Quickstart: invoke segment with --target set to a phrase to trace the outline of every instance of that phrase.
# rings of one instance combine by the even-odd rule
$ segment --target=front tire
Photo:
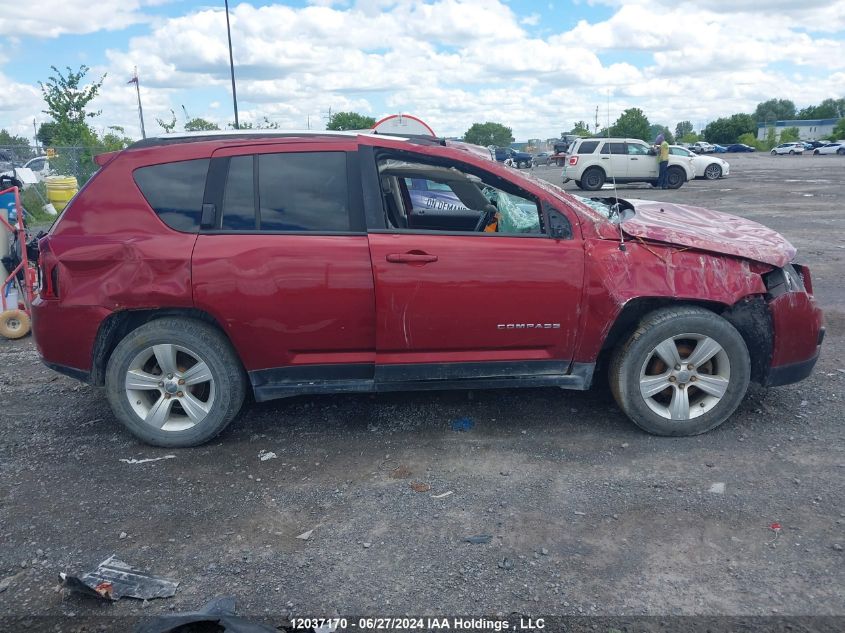
[[[709,165],[704,171],[704,175],[705,179],[710,180],[716,180],[722,176],[722,170],[720,165],[714,163]]]
[[[773,156],[776,156],[777,154],[778,153],[774,150],[773,150],[769,153]]]
[[[595,191],[601,189],[605,182],[606,177],[604,172],[601,168],[595,167],[589,167],[584,173],[581,178],[582,188],[589,191]]]
[[[186,447],[199,445],[217,436],[239,412],[245,396],[246,382],[240,362],[226,337],[216,328],[196,320],[176,318],[162,318],[147,323],[132,331],[117,345],[108,362],[105,381],[107,397],[115,415],[133,435],[148,444],[165,447]]]
[[[635,424],[649,433],[666,436],[689,436],[703,433],[720,425],[734,412],[744,398],[750,378],[750,358],[743,338],[731,324],[708,310],[695,307],[674,307],[657,310],[646,316],[627,342],[614,354],[609,372],[611,390],[618,405]]]

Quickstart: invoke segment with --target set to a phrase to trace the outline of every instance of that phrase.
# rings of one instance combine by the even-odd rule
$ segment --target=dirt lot
[[[766,391],[755,386],[737,413],[719,429],[697,438],[666,439],[645,435],[626,420],[603,389],[582,393],[553,390],[457,392],[299,398],[251,406],[216,442],[198,449],[167,451],[140,445],[115,422],[100,392],[53,373],[40,364],[31,339],[0,344],[0,614],[30,616],[71,614],[135,616],[194,609],[215,596],[234,595],[243,614],[349,615],[428,614],[773,615],[845,615],[845,429],[842,422],[845,379],[845,157],[730,156],[732,176],[715,182],[695,181],[674,192],[636,185],[620,188],[619,195],[686,202],[743,215],[782,231],[799,249],[799,258],[812,267],[817,296],[826,310],[828,338],[814,376],[800,384]],[[128,599],[111,604],[56,592],[57,573],[88,571],[110,555],[180,581],[176,597],[144,603]],[[467,432],[452,431],[452,421],[469,417],[475,425]],[[470,544],[466,536],[492,535],[489,544]],[[558,182],[557,169],[537,168],[538,173]],[[429,484],[430,492],[414,492],[414,482]],[[724,493],[709,492],[715,483],[724,483]],[[272,451],[277,457],[261,461],[260,452]],[[141,464],[122,460],[163,458]],[[295,537],[313,529],[309,541]]]

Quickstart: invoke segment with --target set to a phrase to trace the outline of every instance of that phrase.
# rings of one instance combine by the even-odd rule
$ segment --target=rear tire
[[[778,153],[774,150],[773,150],[769,153],[773,156],[776,156],[777,154]]]
[[[601,189],[605,182],[606,178],[604,171],[600,168],[596,167],[589,167],[582,175],[581,181],[583,190],[594,191]]]
[[[750,358],[743,338],[731,324],[712,312],[698,307],[685,306],[660,309],[645,316],[629,339],[613,356],[608,375],[612,392],[618,405],[635,424],[649,433],[666,436],[688,436],[703,433],[723,423],[738,407],[745,395],[750,377]]]
[[[668,168],[666,175],[666,183],[669,189],[679,189],[686,180],[686,176],[683,170],[678,167],[674,166]]]
[[[836,155],[845,155],[845,148],[839,148],[836,153],[838,154]]]
[[[162,318],[147,323],[129,333],[117,346],[108,361],[105,380],[107,397],[115,415],[133,435],[148,444],[165,447],[187,447],[202,444],[217,436],[239,412],[245,396],[246,382],[241,364],[227,338],[218,329],[200,321],[178,318]]]

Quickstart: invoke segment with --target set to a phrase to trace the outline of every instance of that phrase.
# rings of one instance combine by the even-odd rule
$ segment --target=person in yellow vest
[[[659,134],[657,137],[655,142],[659,164],[657,187],[663,189],[668,189],[667,176],[667,172],[669,157],[669,144],[665,139],[663,134]]]

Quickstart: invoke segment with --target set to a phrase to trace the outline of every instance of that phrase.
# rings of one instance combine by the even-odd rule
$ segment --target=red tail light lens
[[[568,161],[570,166],[574,166],[577,165],[578,161],[578,155],[574,155],[570,156],[569,161]]]

